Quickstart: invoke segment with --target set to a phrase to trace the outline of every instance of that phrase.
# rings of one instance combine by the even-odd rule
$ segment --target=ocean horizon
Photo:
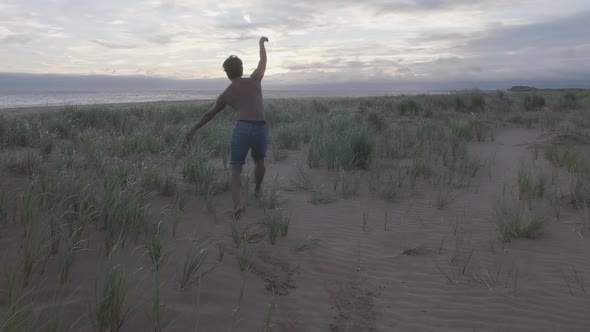
[[[61,91],[0,91],[0,109],[13,108],[46,107],[106,104],[133,103],[167,101],[204,100],[215,99],[223,91],[217,90],[168,90],[152,91],[148,90],[110,91],[99,90]],[[399,95],[406,94],[410,95],[424,93],[434,93],[422,91],[421,92],[381,91],[323,90],[263,90],[263,98],[284,98],[335,97],[353,97]]]

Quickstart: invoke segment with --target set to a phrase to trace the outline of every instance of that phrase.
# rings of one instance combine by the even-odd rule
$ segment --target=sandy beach
[[[568,109],[560,109],[563,92],[542,95],[548,102],[542,106],[526,104],[526,95],[470,92],[433,96],[267,100],[265,104],[272,138],[262,199],[253,196],[252,163],[245,165],[242,189],[247,200],[246,213],[237,222],[227,215],[231,207],[226,161],[234,115],[228,109],[188,147],[183,140],[184,131],[205,111],[209,101],[166,102],[78,107],[67,113],[59,107],[0,110],[0,269],[0,330],[5,331],[367,331],[588,331],[590,324],[590,241],[590,140],[587,93],[582,90]]]

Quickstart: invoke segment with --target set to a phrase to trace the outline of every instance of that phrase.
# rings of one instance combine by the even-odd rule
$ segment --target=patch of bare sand
[[[432,188],[422,187],[423,193],[404,198],[393,204],[368,199],[368,195],[327,205],[309,206],[309,195],[293,194],[288,201],[296,222],[290,237],[303,241],[311,236],[318,241],[315,246],[299,254],[299,269],[296,280],[297,287],[279,302],[280,313],[277,323],[280,331],[544,331],[562,330],[584,331],[590,322],[585,310],[590,304],[590,298],[579,289],[577,296],[570,295],[563,276],[571,266],[588,276],[590,265],[586,259],[590,249],[563,220],[579,218],[578,211],[564,206],[561,223],[552,219],[540,237],[533,240],[518,240],[504,244],[489,237],[494,231],[492,223],[492,205],[505,189],[513,191],[517,173],[523,162],[532,164],[532,154],[522,143],[536,140],[541,133],[535,130],[507,129],[499,132],[495,142],[470,144],[470,152],[480,157],[483,168],[468,188],[455,190],[455,199],[445,211],[434,208]],[[455,280],[449,258],[454,250],[461,250],[463,262],[472,254],[464,273],[461,264]],[[538,159],[535,167],[549,176],[551,171],[550,164]],[[416,255],[406,255],[401,252],[409,248],[424,248]],[[362,229],[363,213],[368,213],[368,228]],[[385,210],[389,217],[388,230],[384,230]],[[540,201],[534,208],[543,211],[545,202]],[[452,282],[438,270],[437,266],[452,277]]]

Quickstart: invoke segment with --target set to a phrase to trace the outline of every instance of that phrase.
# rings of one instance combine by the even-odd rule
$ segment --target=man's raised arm
[[[261,37],[259,42],[260,50],[260,59],[257,67],[252,74],[251,77],[261,81],[264,76],[267,62],[266,48],[265,50],[265,47],[264,42],[268,42],[268,38],[266,37]]]

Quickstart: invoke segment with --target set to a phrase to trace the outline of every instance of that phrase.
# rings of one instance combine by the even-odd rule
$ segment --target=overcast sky
[[[26,73],[144,75],[172,78],[215,79],[226,77],[220,66],[228,54],[236,54],[244,60],[246,73],[253,70],[257,61],[258,38],[262,35],[269,37],[267,78],[269,82],[302,84],[322,82],[415,82],[498,81],[515,82],[541,80],[563,85],[569,82],[582,82],[590,77],[590,1],[586,0],[510,0],[392,0],[272,0],[227,1],[171,0],[152,1],[126,0],[0,0],[0,72]]]

